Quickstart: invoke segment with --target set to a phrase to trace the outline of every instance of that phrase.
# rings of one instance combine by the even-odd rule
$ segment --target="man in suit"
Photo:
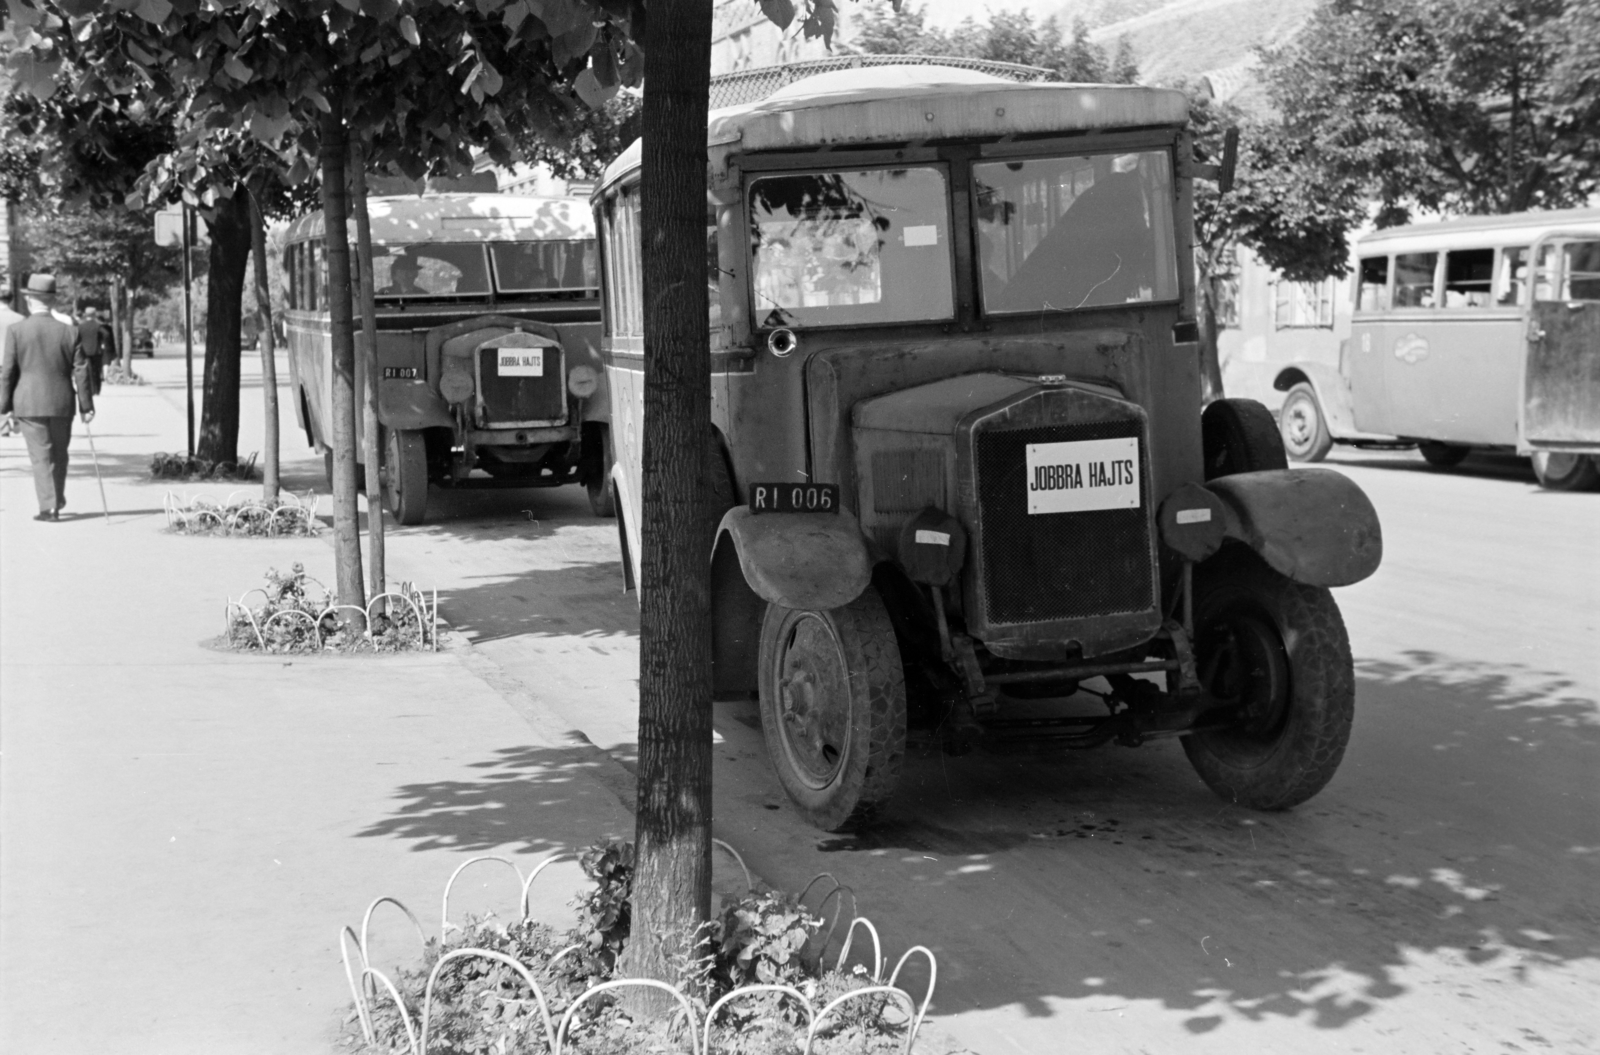
[[[36,274],[30,277],[24,292],[30,314],[5,330],[3,357],[0,361],[0,411],[7,432],[21,428],[29,450],[40,511],[35,520],[56,521],[65,502],[64,494],[74,403],[86,424],[94,418],[93,395],[89,361],[75,324],[61,322],[52,309],[57,295],[54,275]]]
[[[102,387],[104,369],[106,362],[106,346],[109,330],[99,319],[97,309],[91,306],[83,309],[78,327],[81,342],[90,364],[93,394],[99,396]]]

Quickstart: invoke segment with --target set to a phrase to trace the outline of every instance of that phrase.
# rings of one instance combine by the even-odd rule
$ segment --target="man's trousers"
[[[26,442],[31,461],[39,509],[43,513],[55,512],[65,505],[65,486],[68,464],[68,448],[71,438],[73,420],[71,416],[52,416],[48,417],[18,417],[17,422]]]

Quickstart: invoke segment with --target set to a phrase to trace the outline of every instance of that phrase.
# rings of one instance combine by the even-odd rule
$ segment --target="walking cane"
[[[84,424],[89,443],[91,454],[105,518],[109,526],[110,518],[108,505],[105,494],[97,455],[89,422],[85,420]]]

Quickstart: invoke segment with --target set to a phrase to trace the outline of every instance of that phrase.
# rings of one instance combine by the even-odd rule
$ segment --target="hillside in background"
[[[1319,0],[1064,0],[1039,0],[1030,6],[1037,17],[1057,16],[1065,28],[1080,16],[1091,29],[1091,37],[1109,51],[1125,36],[1131,44],[1144,84],[1164,84],[1210,76],[1218,94],[1252,110],[1266,107],[1266,97],[1252,71],[1254,47],[1278,44],[1292,37],[1306,21]]]

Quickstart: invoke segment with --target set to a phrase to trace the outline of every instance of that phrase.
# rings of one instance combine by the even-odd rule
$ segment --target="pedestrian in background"
[[[96,307],[90,306],[82,309],[81,320],[78,324],[79,336],[90,365],[93,395],[98,396],[101,392],[106,361],[105,350],[106,341],[109,336],[109,328],[101,324]]]
[[[86,425],[95,416],[89,361],[76,326],[54,310],[56,283],[53,274],[32,274],[24,291],[29,316],[5,328],[3,356],[0,360],[0,420],[7,432],[20,429],[28,446],[40,511],[35,520],[56,521],[65,503],[65,487],[74,402]]]

